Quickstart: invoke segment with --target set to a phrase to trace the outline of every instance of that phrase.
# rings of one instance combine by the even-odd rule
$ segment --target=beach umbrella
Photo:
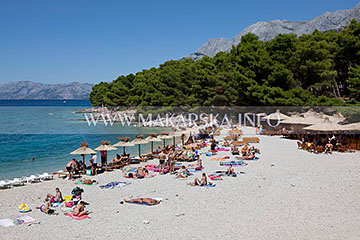
[[[338,122],[333,122],[328,119],[330,118],[325,118],[322,122],[309,126],[303,128],[303,130],[309,131],[312,132],[331,133],[341,132],[344,131],[344,126],[337,123]]]
[[[79,148],[70,153],[72,155],[82,155],[83,157],[83,164],[85,164],[85,155],[92,154],[96,154],[96,152],[90,148],[88,146],[87,142],[83,141],[85,142],[81,143]]]
[[[135,146],[135,144],[130,142],[122,141],[120,141],[112,146],[117,147],[123,147],[123,155],[124,155],[126,154],[125,149],[125,147],[128,147]]]
[[[163,140],[163,144],[165,148],[165,143],[166,139],[170,139],[174,137],[170,136],[168,132],[162,132],[160,136],[158,137]]]
[[[241,135],[242,133],[243,132],[239,129],[235,129],[228,131],[228,134],[231,135]]]
[[[139,146],[139,158],[141,155],[141,144],[145,144],[149,142],[143,138],[143,135],[136,135],[136,138],[132,141],[130,142],[132,143]]]
[[[151,152],[153,152],[153,146],[154,142],[161,142],[161,140],[158,136],[157,138],[157,134],[153,133],[151,134],[146,138],[145,139],[146,141],[151,142]]]
[[[358,123],[355,123],[343,125],[342,126],[343,131],[349,132],[360,133],[360,122],[356,122]]]
[[[106,151],[118,150],[115,147],[111,146],[109,141],[101,141],[101,145],[98,147],[94,149],[98,151],[102,152],[100,151],[105,151],[107,153],[108,152]],[[105,160],[104,161],[106,165],[107,163],[107,154],[106,154]],[[103,162],[102,163],[103,165]]]
[[[281,113],[279,109],[278,108],[275,112],[270,114],[266,116],[264,116],[260,119],[268,119],[272,121],[284,120],[290,117],[286,115],[282,113]]]

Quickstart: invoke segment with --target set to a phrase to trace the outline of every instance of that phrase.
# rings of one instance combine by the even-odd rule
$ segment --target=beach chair
[[[24,186],[25,184],[18,178],[14,178],[14,179],[10,181],[10,184],[15,187],[16,186]]]
[[[297,143],[298,147],[298,149],[303,149],[303,144],[302,143],[298,141]]]
[[[3,189],[11,188],[12,185],[11,184],[9,180],[7,179],[5,180],[1,180],[0,183],[0,188]]]
[[[49,175],[48,173],[43,173],[43,174],[39,176],[42,181],[51,180],[53,180],[53,175]]]
[[[42,181],[41,180],[39,175],[32,175],[28,178],[27,179],[27,183],[34,183]]]

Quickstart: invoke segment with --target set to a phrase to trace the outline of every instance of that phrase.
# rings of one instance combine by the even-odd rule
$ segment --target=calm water
[[[65,102],[61,100],[0,100],[0,179],[26,176],[37,173],[50,172],[63,169],[67,161],[74,157],[81,159],[81,156],[71,155],[69,153],[79,147],[80,142],[86,141],[92,149],[100,145],[101,140],[105,140],[109,141],[113,144],[119,141],[117,136],[128,136],[133,139],[136,134],[148,134],[151,132],[160,132],[162,129],[156,129],[128,127],[124,127],[120,125],[106,126],[99,124],[95,127],[93,126],[89,127],[86,121],[76,121],[76,119],[82,118],[82,115],[74,113],[75,111],[83,108],[90,107],[90,102],[82,100],[70,100]],[[138,146],[125,148],[127,151],[134,155],[138,154]],[[122,153],[122,147],[117,151],[112,151],[108,153],[108,158],[112,159],[116,153]],[[150,151],[150,144],[140,146],[142,153]],[[154,146],[163,144],[155,142]],[[172,143],[171,139],[166,143]],[[30,160],[35,157],[35,161]]]

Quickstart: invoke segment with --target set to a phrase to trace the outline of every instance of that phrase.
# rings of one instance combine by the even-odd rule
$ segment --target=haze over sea
[[[66,162],[74,157],[78,159],[83,158],[80,156],[68,154],[78,148],[81,142],[86,141],[92,149],[100,145],[102,140],[106,140],[113,144],[119,141],[117,136],[127,136],[133,139],[135,134],[149,134],[160,129],[138,128],[118,125],[106,126],[102,123],[89,127],[86,121],[77,121],[75,120],[84,117],[80,114],[76,114],[75,111],[81,109],[91,107],[90,101],[86,100],[48,100],[0,100],[0,179],[5,179],[24,176],[28,176],[32,174],[47,172],[52,172],[64,169]],[[133,147],[127,147],[125,150],[133,155],[138,155],[138,146]],[[116,153],[122,153],[122,147],[116,151],[112,151],[108,153],[108,161],[112,160]],[[142,153],[150,152],[150,144],[140,146]],[[171,139],[166,142],[171,143]],[[87,155],[87,165],[89,157]],[[35,161],[30,160],[35,157]],[[157,146],[155,141],[154,146]]]

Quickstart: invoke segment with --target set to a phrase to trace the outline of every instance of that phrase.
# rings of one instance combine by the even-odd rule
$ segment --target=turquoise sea
[[[91,107],[90,102],[85,100],[68,100],[65,102],[62,100],[0,100],[0,179],[8,179],[16,177],[27,176],[38,173],[57,171],[64,168],[67,161],[74,157],[81,159],[81,156],[71,155],[69,153],[78,148],[81,142],[86,141],[89,145],[93,149],[100,145],[101,140],[106,140],[113,144],[119,141],[118,136],[127,136],[133,139],[136,134],[144,134],[145,136],[151,132],[160,132],[162,129],[154,129],[123,126],[117,124],[105,126],[104,124],[99,124],[89,127],[86,121],[78,121],[76,120],[84,117],[80,114],[76,114],[75,111],[84,108]],[[133,155],[138,155],[138,146],[128,147],[125,150]],[[117,151],[112,151],[108,153],[108,160],[112,159],[116,153],[122,153],[122,147]],[[150,144],[141,145],[142,153],[150,152]],[[162,142],[158,143],[154,142],[154,146],[162,145]],[[168,139],[167,144],[172,143],[172,139]],[[35,157],[35,161],[30,160]]]

